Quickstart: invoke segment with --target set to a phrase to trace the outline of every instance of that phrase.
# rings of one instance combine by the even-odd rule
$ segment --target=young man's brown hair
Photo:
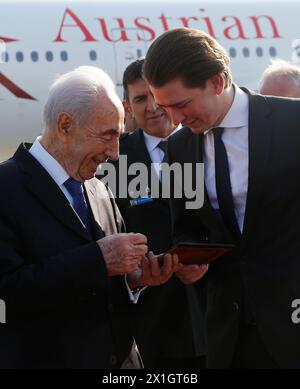
[[[208,79],[214,75],[221,74],[225,81],[225,88],[229,87],[232,83],[232,79],[230,67],[230,60],[224,48],[214,39],[204,32],[195,29],[183,28],[178,28],[166,32],[157,38],[150,47],[146,56],[144,67],[144,76],[150,84],[155,87],[161,87],[173,79],[180,78],[187,87],[204,87]]]

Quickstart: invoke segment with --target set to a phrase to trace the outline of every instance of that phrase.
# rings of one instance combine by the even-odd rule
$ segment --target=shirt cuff
[[[126,286],[130,300],[132,303],[137,304],[138,301],[141,293],[146,289],[147,289],[147,286],[142,287],[131,290],[131,289],[128,284],[127,280],[127,276],[126,274],[124,278]]]

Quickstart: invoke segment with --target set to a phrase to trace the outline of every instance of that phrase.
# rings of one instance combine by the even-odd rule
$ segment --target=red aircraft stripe
[[[23,90],[6,77],[3,73],[0,73],[0,86],[1,84],[16,96],[16,97],[21,98],[32,100],[36,100],[36,99]]]
[[[6,43],[17,41],[19,40],[17,39],[2,37],[0,36],[0,40],[4,41]]]

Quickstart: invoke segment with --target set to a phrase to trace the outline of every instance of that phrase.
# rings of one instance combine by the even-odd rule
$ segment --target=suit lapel
[[[150,172],[152,161],[147,148],[146,145],[144,135],[142,130],[140,129],[138,130],[139,142],[138,140],[139,145],[137,148],[137,159],[139,159],[147,165],[147,167],[149,170]]]
[[[31,146],[29,145],[22,144],[18,149],[14,156],[14,158],[19,166],[25,174],[25,184],[28,190],[34,194],[38,199],[51,213],[55,217],[74,232],[86,239],[90,240],[89,235],[81,221],[74,211],[64,194],[52,178],[42,166],[35,159],[28,151],[27,148]]]
[[[95,186],[96,184],[93,179],[91,180],[85,181],[84,185],[85,191],[93,216],[94,219],[98,227],[103,231],[103,226],[104,226],[102,218],[103,216],[99,211],[99,207],[97,203],[96,196],[96,188]]]
[[[142,130],[138,129],[133,135],[130,136],[135,137],[133,142],[131,144],[131,151],[128,152],[128,155],[131,156],[129,162],[139,162],[145,164],[147,169],[148,175],[148,182],[149,190],[151,187],[151,171],[152,161],[147,148],[146,145],[144,135]],[[159,179],[154,170],[154,175],[153,179],[157,180],[156,184],[161,192],[161,187]]]
[[[130,157],[132,154],[133,158],[132,161],[131,161],[131,156],[129,161],[130,162],[141,162],[145,164],[146,164],[147,168],[150,172],[151,164],[152,162],[145,143],[143,131],[141,129],[137,129],[133,134],[128,136],[132,137],[132,141],[130,144],[131,151],[127,153]]]
[[[247,194],[245,215],[243,232],[242,237],[242,246],[248,240],[255,225],[255,216],[261,214],[259,209],[261,204],[260,198],[262,190],[265,186],[264,183],[264,179],[267,173],[268,161],[272,136],[271,130],[272,126],[270,116],[270,109],[267,102],[267,99],[262,96],[252,94],[247,91],[249,98],[249,125],[248,129],[249,135],[249,159],[248,182],[248,190]]]
[[[84,182],[85,189],[91,209],[92,210],[96,226],[96,239],[104,235],[109,235],[118,233],[121,228],[122,219],[120,214],[117,214],[117,210],[115,210],[110,197],[111,193],[107,189],[103,183],[97,179],[94,178]]]

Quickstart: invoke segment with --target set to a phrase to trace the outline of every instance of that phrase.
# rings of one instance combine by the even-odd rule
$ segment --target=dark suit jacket
[[[97,244],[88,234],[60,189],[46,171],[28,152],[25,145],[21,145],[13,157],[0,165],[0,298],[6,302],[7,312],[7,323],[0,326],[0,368],[101,368],[118,367],[128,354],[132,341],[130,326],[130,319],[127,314],[130,303],[124,283],[123,277],[108,277],[103,257]],[[107,188],[95,178],[85,182],[84,186],[95,220],[95,227],[107,235],[121,231],[122,219],[114,202],[109,198]]]
[[[230,366],[238,333],[241,310],[250,309],[267,350],[281,368],[300,368],[300,328],[291,321],[292,301],[300,296],[300,204],[299,200],[300,178],[300,101],[260,96],[246,91],[249,96],[249,176],[245,220],[241,243],[235,251],[212,264],[208,274],[196,284],[206,283],[206,334],[208,366],[226,368]],[[205,189],[205,200],[202,209],[186,210],[184,206],[185,200],[172,200],[175,239],[180,239],[188,237],[208,242],[232,242],[233,240],[210,203]],[[202,146],[203,136],[194,134],[186,128],[173,136],[169,143],[169,154],[170,162],[178,161],[181,163],[190,162],[194,165],[202,160]],[[251,306],[243,307],[245,296]]]
[[[153,198],[153,201],[144,204],[132,206],[130,203],[129,193],[126,199],[116,195],[116,201],[126,225],[127,232],[139,232],[147,235],[149,249],[157,253],[162,253],[169,249],[172,243],[169,200],[161,198]],[[152,162],[145,143],[143,132],[140,128],[133,133],[129,134],[125,134],[121,137],[120,144],[120,155],[127,155],[127,165],[129,166],[134,163],[139,162],[145,164],[148,172],[150,172]],[[128,184],[134,178],[137,174],[128,177]],[[119,161],[113,163],[120,172]],[[159,228],[164,233],[157,233]],[[150,187],[150,173],[149,175],[149,189]],[[158,177],[157,182],[159,183]]]
[[[204,354],[203,339],[194,339],[191,315],[199,327],[199,309],[194,300],[198,298],[191,287],[183,285],[175,276],[163,286],[149,288],[142,294],[136,307],[135,322],[135,336],[145,367],[155,367],[160,360],[167,358],[192,358]],[[155,253],[162,253],[171,247],[172,243],[170,208],[168,199],[154,198],[152,202],[131,206],[129,197],[120,199],[116,193],[116,201],[126,224],[127,232],[139,232],[147,235],[149,248]],[[144,163],[147,167],[148,172],[150,172],[152,162],[146,146],[142,129],[138,129],[134,133],[122,135],[120,142],[120,155],[127,155],[127,165],[137,162]],[[119,161],[113,164],[117,167],[117,172],[121,171]],[[129,182],[136,176],[129,176],[128,181]]]

